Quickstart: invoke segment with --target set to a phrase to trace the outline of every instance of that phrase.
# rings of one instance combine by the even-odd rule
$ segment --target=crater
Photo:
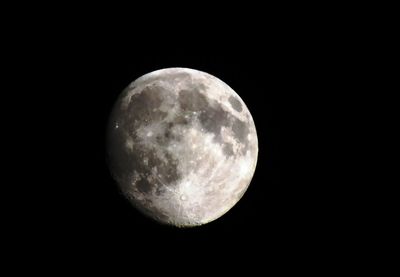
[[[243,111],[242,110],[242,105],[240,101],[235,97],[234,96],[230,96],[228,100],[232,107],[234,109],[239,112]]]

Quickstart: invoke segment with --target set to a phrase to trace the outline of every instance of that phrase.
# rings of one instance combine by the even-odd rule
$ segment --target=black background
[[[323,253],[340,247],[346,229],[336,224],[343,211],[343,198],[335,197],[346,195],[345,183],[335,180],[342,157],[334,157],[342,138],[333,131],[339,115],[336,103],[346,98],[337,89],[337,80],[347,78],[341,63],[342,44],[325,35],[331,27],[297,22],[299,18],[255,16],[251,25],[243,25],[241,20],[221,20],[220,24],[203,25],[204,20],[187,23],[181,18],[160,20],[152,25],[144,20],[111,24],[123,17],[119,14],[88,17],[84,14],[72,19],[68,17],[55,27],[50,26],[57,15],[34,26],[24,25],[22,32],[16,34],[24,40],[15,47],[18,59],[16,70],[24,83],[14,83],[23,88],[24,98],[19,107],[25,112],[20,124],[23,135],[30,134],[29,147],[22,148],[24,170],[16,173],[23,192],[14,203],[19,216],[13,216],[13,222],[18,227],[16,244],[22,244],[23,252],[59,267],[70,268],[77,264],[98,267],[109,263],[114,268],[124,265],[138,267],[149,264],[148,270],[167,264],[172,273],[185,266],[199,270],[210,264],[222,265],[235,270],[248,262],[285,267],[288,260],[295,267],[305,263],[325,262]],[[259,142],[259,157],[254,177],[245,195],[230,211],[218,220],[197,228],[181,229],[158,224],[140,214],[120,194],[107,168],[105,152],[105,137],[107,120],[114,101],[129,83],[146,73],[166,67],[186,67],[205,71],[221,79],[234,89],[246,103],[255,121]],[[18,136],[17,143],[26,146],[25,136]]]

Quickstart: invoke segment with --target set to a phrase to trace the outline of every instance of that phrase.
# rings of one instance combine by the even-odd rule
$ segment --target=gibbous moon
[[[255,125],[251,115],[243,100],[226,84],[217,78],[207,73],[187,68],[168,68],[149,73],[132,82],[121,94],[114,105],[109,122],[107,148],[110,170],[120,189],[133,205],[144,214],[161,223],[182,227],[198,226],[212,221],[222,216],[236,204],[244,194],[250,183],[256,167],[258,152],[258,142]]]

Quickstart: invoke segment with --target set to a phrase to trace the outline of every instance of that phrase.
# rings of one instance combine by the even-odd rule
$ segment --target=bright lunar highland
[[[256,167],[258,152],[258,141],[254,121],[244,102],[229,86],[219,79],[207,73],[187,68],[168,68],[155,71],[145,75],[132,82],[121,94],[114,105],[110,118],[107,134],[107,151],[110,170],[121,191],[137,209],[158,222],[181,227],[189,227],[201,225],[212,221],[222,216],[238,202],[248,188]]]

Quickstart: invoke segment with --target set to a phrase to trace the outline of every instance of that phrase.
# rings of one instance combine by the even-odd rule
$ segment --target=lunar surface
[[[217,78],[204,72],[185,68],[169,68],[152,72],[137,79],[126,88],[117,99],[110,117],[107,147],[110,170],[120,189],[133,205],[143,213],[158,222],[181,227],[198,226],[212,221],[222,216],[238,202],[250,184],[256,167],[258,152],[258,141],[255,127],[251,114],[242,99],[226,84]]]

